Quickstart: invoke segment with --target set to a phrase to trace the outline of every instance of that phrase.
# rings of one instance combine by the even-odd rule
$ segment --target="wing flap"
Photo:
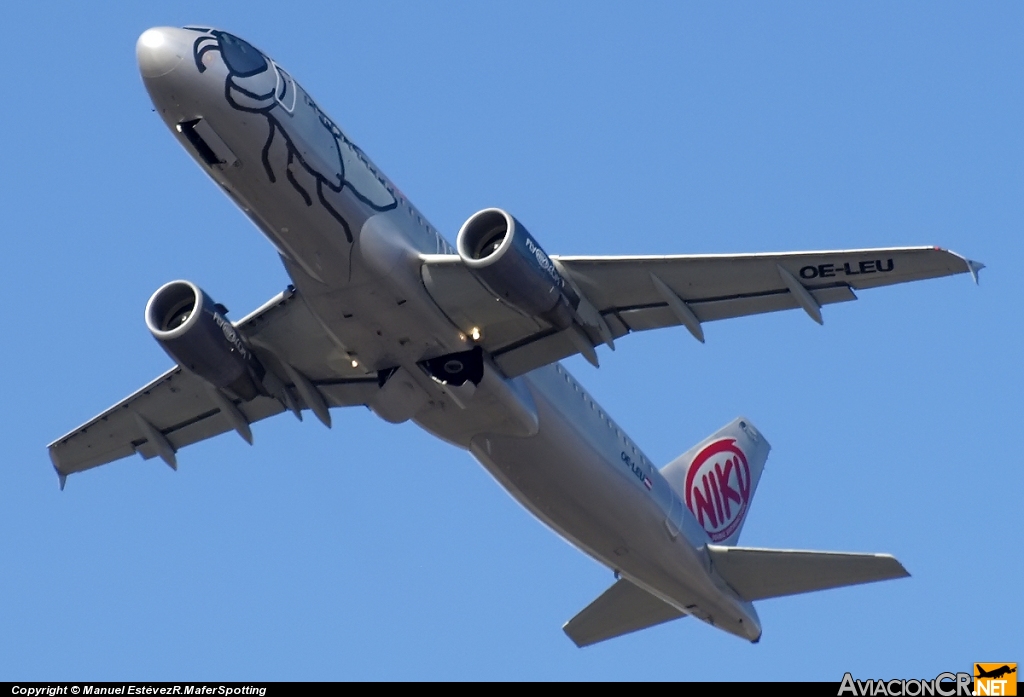
[[[691,302],[687,304],[701,322],[800,308],[800,306],[787,289],[748,296],[740,296]],[[633,332],[679,325],[679,320],[666,304],[621,310],[617,313],[625,325]],[[812,290],[811,294],[820,305],[852,301],[858,299],[849,286],[841,285]]]
[[[908,577],[909,573],[893,556],[884,554],[866,554],[731,547],[707,545],[714,570],[745,600],[752,601],[885,580]]]
[[[563,631],[580,648],[682,617],[683,613],[625,579],[620,579],[562,627]]]

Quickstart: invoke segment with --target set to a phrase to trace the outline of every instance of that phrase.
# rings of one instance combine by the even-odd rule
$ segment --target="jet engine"
[[[457,250],[464,263],[478,279],[493,293],[526,314],[543,319],[559,329],[565,329],[571,325],[581,300],[548,256],[520,222],[504,210],[491,208],[477,212],[464,223],[457,236]]]
[[[211,384],[247,401],[264,391],[261,387],[265,370],[243,338],[224,315],[226,310],[191,282],[180,280],[166,284],[156,291],[147,304],[145,314],[146,325],[161,346],[176,363]]]

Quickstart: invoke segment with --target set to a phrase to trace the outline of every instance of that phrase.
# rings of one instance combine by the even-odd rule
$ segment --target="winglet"
[[[59,479],[59,486],[61,491],[64,491],[66,480],[67,475],[60,470],[59,457],[55,448],[56,442],[48,447],[48,453],[53,467]]]
[[[979,280],[979,272],[986,267],[984,263],[972,260],[964,256],[950,250],[945,250],[937,246],[934,249],[951,255],[958,258],[963,261],[976,285],[980,285]]]
[[[968,259],[965,259],[970,273],[976,285],[980,285],[979,280],[979,274],[982,269],[985,268],[985,264],[983,263]]]

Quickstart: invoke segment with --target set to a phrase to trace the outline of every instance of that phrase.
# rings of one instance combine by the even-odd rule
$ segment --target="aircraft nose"
[[[150,28],[141,34],[136,44],[136,54],[140,72],[144,78],[157,78],[167,74],[174,70],[183,59],[191,50],[191,46],[184,34],[183,30],[169,27]]]

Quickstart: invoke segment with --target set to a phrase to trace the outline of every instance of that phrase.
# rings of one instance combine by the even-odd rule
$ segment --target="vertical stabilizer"
[[[769,444],[747,418],[739,417],[664,467],[660,471],[716,545],[736,545],[755,491],[770,450]]]

